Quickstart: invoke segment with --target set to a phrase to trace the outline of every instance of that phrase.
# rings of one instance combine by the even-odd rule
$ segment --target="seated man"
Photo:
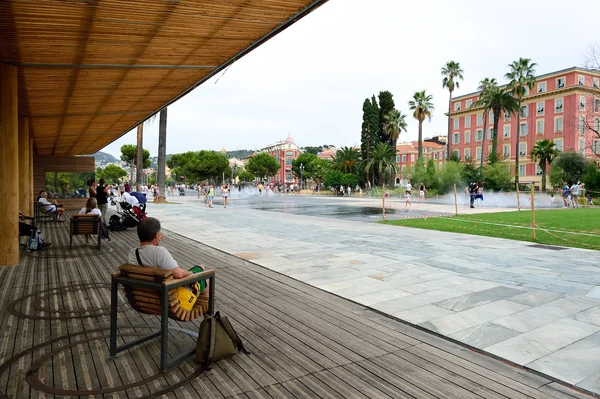
[[[163,239],[160,222],[157,218],[149,218],[142,220],[138,226],[137,231],[140,242],[140,246],[131,250],[128,255],[128,263],[135,265],[149,266],[171,270],[175,279],[187,277],[193,273],[180,267],[171,255],[166,248],[159,246],[159,242]],[[204,280],[200,285],[200,289],[201,293],[198,297],[205,298],[209,298],[208,281]],[[198,265],[204,270],[205,269],[202,265]]]
[[[46,191],[40,193],[39,201],[47,212],[52,213],[56,212],[58,217],[58,222],[63,222],[64,220],[63,216],[64,212],[64,208],[60,207],[56,201],[54,200],[51,202],[47,199],[48,195]]]

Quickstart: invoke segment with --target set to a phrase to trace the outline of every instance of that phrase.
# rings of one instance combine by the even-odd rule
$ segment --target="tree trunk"
[[[142,178],[143,180],[143,123],[140,123],[137,127],[137,157],[136,166],[137,164],[136,173],[136,191],[141,192],[141,187],[143,183]]]
[[[384,221],[386,220],[385,209],[385,185],[384,180],[385,182],[385,177],[382,177],[382,185],[381,183],[382,191],[382,220]]]
[[[422,125],[423,121],[419,120],[418,135],[418,158],[422,158]],[[451,154],[448,154],[448,158],[450,155]]]
[[[158,148],[157,173],[157,183],[160,192],[158,202],[161,203],[167,202],[166,199],[165,168],[166,158],[166,144],[167,122],[167,106],[160,111],[159,128]]]
[[[488,111],[484,111],[483,120],[483,129],[482,148],[481,152],[480,169],[480,174],[482,174],[483,170],[485,149],[487,133],[487,120],[489,112]]]
[[[546,190],[546,162],[542,162],[541,161],[540,166],[542,170],[542,177],[541,188],[542,192],[545,192]]]
[[[490,156],[491,162],[491,163],[495,163],[498,159],[497,152],[497,140],[499,123],[500,115],[500,108],[492,110],[494,111],[494,123],[493,127],[492,144],[492,152]]]
[[[520,141],[520,120],[521,106],[522,100],[520,96],[519,99],[518,103],[517,120],[516,139],[515,166],[515,179],[516,185],[518,188],[519,180],[519,171]]]
[[[452,95],[452,91],[450,90],[449,102],[448,107],[448,124],[447,145],[447,153],[446,160],[450,160],[451,148],[451,135],[452,131],[451,126],[451,107]],[[420,154],[420,149],[419,152]]]
[[[396,172],[396,168],[394,168],[391,172],[391,183],[390,187],[393,189],[395,188]],[[392,147],[394,151],[394,158],[393,160],[396,165],[397,165],[396,159],[397,155],[396,144],[397,146],[397,139],[392,139]]]

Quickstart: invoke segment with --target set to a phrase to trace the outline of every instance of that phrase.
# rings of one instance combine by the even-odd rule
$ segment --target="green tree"
[[[312,168],[311,175],[312,179],[316,181],[319,186],[323,180],[325,175],[332,169],[332,163],[328,161],[323,159],[317,158],[312,164]]]
[[[130,180],[133,181],[133,173],[136,162],[137,156],[137,146],[130,144],[126,144],[121,147],[121,154],[120,159],[128,164],[131,169],[131,176]],[[143,168],[147,168],[151,166],[150,153],[147,149],[143,149]]]
[[[452,94],[454,90],[459,88],[459,80],[463,81],[463,72],[464,72],[461,68],[459,63],[454,61],[448,61],[441,70],[442,77],[443,75],[442,87],[449,89],[448,117],[448,128],[447,153],[449,158],[451,151],[451,115],[452,109],[451,111]]]
[[[542,178],[541,187],[542,191],[546,191],[546,179],[547,165],[551,165],[553,161],[559,154],[555,147],[555,144],[552,140],[544,139],[537,142],[536,143],[530,154],[533,160],[538,162],[542,172]]]
[[[485,187],[494,191],[502,191],[509,190],[513,188],[512,178],[510,168],[508,164],[502,161],[497,161],[493,163],[488,165],[484,172]]]
[[[438,189],[440,194],[444,194],[452,190],[455,183],[459,188],[464,183],[464,179],[462,176],[463,167],[461,163],[450,160],[445,163],[439,177],[439,185]]]
[[[301,177],[304,181],[302,182],[304,187],[306,180],[312,178],[312,174],[315,160],[319,158],[314,154],[305,152],[299,155],[296,159],[292,160],[292,173],[299,178]],[[300,164],[304,168],[302,174],[300,171]]]
[[[255,178],[255,176],[251,173],[245,170],[242,170],[237,176],[240,181],[247,182],[253,181]]]
[[[588,166],[588,162],[584,157],[577,153],[573,152],[565,152],[559,154],[554,160],[550,175],[551,184],[555,186],[561,186],[563,182],[567,182],[569,186],[582,180],[582,178],[586,171]]]
[[[414,92],[413,99],[408,102],[411,111],[413,109],[413,117],[418,120],[419,124],[418,131],[418,157],[421,158],[423,149],[422,144],[423,140],[422,127],[423,122],[427,117],[431,122],[432,113],[434,110],[434,106],[432,102],[433,96],[426,94],[425,90],[416,92]],[[447,138],[450,140],[450,137]]]
[[[379,142],[385,142],[391,145],[391,140],[386,131],[385,126],[385,115],[389,114],[395,108],[395,104],[392,93],[386,90],[387,91],[380,91],[378,96],[379,104]]]
[[[344,173],[339,170],[331,169],[327,171],[323,177],[323,182],[324,186],[333,188],[336,194],[339,192],[340,187],[343,183]]]
[[[395,161],[396,151],[388,143],[378,143],[373,149],[369,160],[366,165],[367,174],[370,170],[374,170],[378,175],[381,183],[382,195],[382,220],[385,220],[385,176],[386,170],[392,170],[397,171],[398,167],[397,163]]]
[[[351,147],[342,147],[336,151],[336,155],[334,157],[333,162],[334,166],[345,173],[358,173],[358,168],[360,164],[360,152]]]
[[[366,98],[363,104],[363,120],[361,130],[361,153],[362,159],[366,162],[368,162],[372,149],[379,141],[379,106],[374,95],[370,100]],[[367,175],[363,176],[364,181],[368,181],[369,179]]]
[[[322,149],[322,147],[308,146],[303,148],[305,154],[306,153],[317,155]]]
[[[595,192],[600,192],[600,170],[598,170],[596,166],[593,162],[589,162],[585,173],[582,177],[582,181],[585,185],[585,190],[591,190]]]
[[[396,149],[397,141],[401,132],[403,131],[406,132],[407,128],[406,116],[396,109],[392,109],[390,112],[384,115],[384,122],[383,126],[386,133],[390,140],[390,144],[394,150]],[[391,177],[391,185],[393,188],[396,177],[394,172],[392,170]]]
[[[231,173],[229,169],[229,161],[225,155],[212,151],[201,150],[203,151],[191,151],[179,154],[173,154],[167,162],[167,164],[178,177],[185,176],[187,181],[203,181],[209,179],[213,179],[222,178],[223,173],[227,171],[229,176]]]
[[[489,110],[484,108],[483,115],[483,133],[481,151],[481,156],[479,170],[480,168],[480,174],[483,173],[483,167],[485,156],[484,157],[486,147],[487,131],[488,120]],[[478,91],[479,89],[484,97],[490,89],[497,87],[497,82],[495,78],[487,78],[487,77],[480,81]],[[473,105],[470,107],[474,107],[474,103]]]
[[[98,168],[96,172],[96,180],[104,179],[108,183],[115,183],[119,181],[123,177],[127,177],[127,172],[122,168],[114,164],[110,164],[104,168]]]
[[[264,178],[272,176],[276,174],[280,168],[279,162],[272,156],[266,153],[260,153],[250,158],[246,167],[248,171],[263,180]]]
[[[502,88],[494,86],[481,93],[479,99],[474,104],[475,107],[482,107],[486,113],[492,110],[494,119],[493,125],[492,144],[492,151],[488,158],[490,163],[494,163],[498,161],[497,148],[498,129],[501,111],[509,114],[517,112],[519,108],[517,101],[511,94],[511,93]]]
[[[477,166],[474,161],[471,157],[466,157],[462,163],[463,168],[462,175],[464,181],[468,182],[481,181],[482,179],[481,170]]]
[[[522,105],[522,100],[525,95],[527,90],[533,90],[536,82],[535,73],[535,69],[536,63],[532,63],[531,59],[522,57],[508,65],[510,71],[505,76],[506,79],[510,80],[508,87],[512,92],[514,96],[518,99],[517,124],[515,156],[515,181],[518,186],[519,180],[519,157],[520,119],[523,112]]]

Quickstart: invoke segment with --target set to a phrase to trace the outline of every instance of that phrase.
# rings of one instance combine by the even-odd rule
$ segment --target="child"
[[[405,191],[405,196],[404,194],[405,202],[405,209],[408,209],[408,205],[409,206],[411,205],[410,201],[411,197],[410,193],[407,191]]]
[[[587,194],[586,200],[587,199],[589,205],[593,207],[594,206],[593,199],[591,195],[592,194]]]
[[[552,208],[555,206],[555,199],[554,194],[551,194],[550,199],[550,204]]]

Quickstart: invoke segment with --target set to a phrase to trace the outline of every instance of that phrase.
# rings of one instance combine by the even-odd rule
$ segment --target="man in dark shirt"
[[[478,192],[479,187],[477,182],[474,182],[469,185],[470,203],[470,208],[474,208],[474,203],[476,196]]]
[[[131,187],[129,183],[129,181],[126,181],[125,185],[124,186],[124,191],[127,192],[131,192]]]

